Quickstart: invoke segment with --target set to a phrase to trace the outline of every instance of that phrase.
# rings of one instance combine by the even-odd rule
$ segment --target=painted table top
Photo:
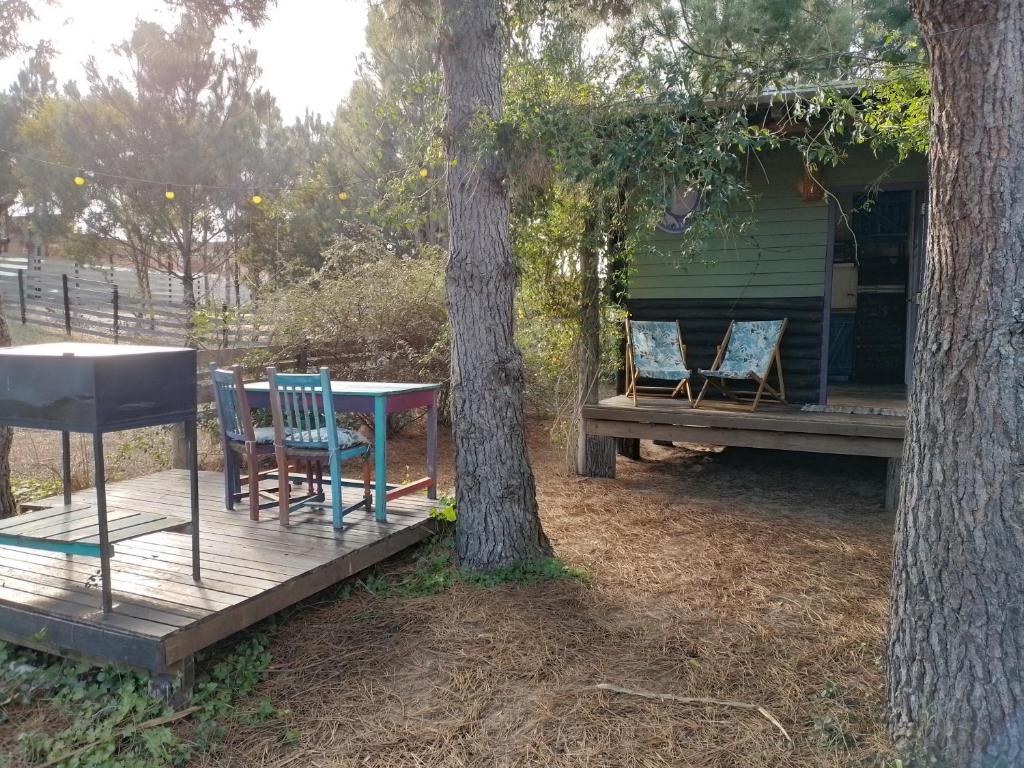
[[[382,382],[337,381],[331,380],[331,391],[333,395],[350,396],[365,396],[396,395],[405,393],[426,391],[440,389],[440,383],[404,383]],[[269,382],[262,381],[245,384],[246,392],[259,393],[269,392]]]

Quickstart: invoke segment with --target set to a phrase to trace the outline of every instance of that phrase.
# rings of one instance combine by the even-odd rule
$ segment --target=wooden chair
[[[672,399],[684,391],[691,405],[694,403],[690,386],[690,372],[686,360],[686,347],[682,340],[681,325],[677,322],[632,320],[626,319],[627,354],[626,359],[626,397],[632,397],[635,406],[639,388],[653,394],[667,392]],[[670,387],[637,384],[639,378],[674,381],[678,383]]]
[[[248,498],[250,519],[258,522],[260,510],[276,507],[278,503],[278,487],[261,489],[260,481],[285,479],[291,481],[291,474],[280,475],[275,455],[273,426],[255,427],[244,387],[241,369],[237,366],[227,369],[219,369],[212,363],[208,369],[220,426],[224,455],[224,499],[226,508],[232,511],[236,502]],[[312,467],[305,467],[309,484],[309,493],[314,495]],[[246,475],[240,475],[235,455],[244,460]],[[269,462],[269,467],[261,470],[260,465]],[[303,469],[297,465],[288,469]]]
[[[338,426],[336,421],[328,368],[321,368],[318,374],[283,374],[268,366],[269,391],[274,433],[274,447],[280,473],[286,471],[289,461],[296,459],[315,463],[318,482],[323,483],[322,467],[324,462],[328,464],[330,476],[332,521],[335,528],[341,528],[344,514],[363,505],[369,511],[372,507],[370,487],[370,443],[364,436],[353,430]],[[342,496],[341,463],[354,458],[363,459],[363,499],[348,507],[344,507]],[[288,524],[290,512],[303,506],[326,507],[322,499],[303,498],[293,500],[289,498],[288,487],[284,482],[279,495],[280,521],[283,526]]]
[[[782,403],[786,402],[780,350],[781,341],[789,320],[785,318],[779,320],[731,322],[710,369],[698,369],[705,380],[694,406],[698,408],[710,385],[714,386],[732,400],[739,402],[741,398],[729,385],[748,380],[757,385],[752,397],[751,411],[755,411],[765,393]],[[778,385],[777,390],[768,384],[768,377],[774,364]]]

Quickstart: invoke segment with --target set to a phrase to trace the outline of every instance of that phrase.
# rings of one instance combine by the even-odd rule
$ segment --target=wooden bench
[[[0,547],[8,546],[96,557],[102,557],[97,511],[94,505],[81,504],[41,509],[23,514],[0,522]],[[108,557],[115,553],[112,544],[152,533],[188,528],[191,521],[154,513],[114,510],[107,512],[108,528]]]

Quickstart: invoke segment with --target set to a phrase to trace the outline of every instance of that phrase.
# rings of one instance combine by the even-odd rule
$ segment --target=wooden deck
[[[632,400],[623,396],[615,396],[583,409],[586,434],[631,439],[661,440],[723,446],[735,446],[848,455],[860,455],[896,458],[901,457],[905,422],[905,417],[844,413],[804,413],[799,408],[777,404],[764,404],[755,412],[728,402],[712,402],[698,409],[692,409],[687,401],[655,397],[639,397],[636,406]]]
[[[423,496],[406,496],[388,503],[388,522],[376,523],[372,513],[360,510],[347,514],[344,530],[334,531],[327,514],[306,509],[292,514],[290,527],[281,529],[272,510],[258,522],[250,521],[244,502],[232,512],[224,510],[221,474],[203,471],[200,475],[202,580],[196,584],[191,577],[191,536],[163,531],[116,543],[111,563],[114,609],[106,616],[100,609],[97,558],[7,547],[0,548],[0,639],[69,656],[125,664],[165,674],[177,672],[197,652],[424,539],[434,531],[429,512],[434,503]],[[190,516],[187,472],[174,470],[106,485],[111,514],[177,514],[186,525]],[[72,495],[73,505],[92,504],[92,488]],[[63,498],[54,498],[31,506],[62,506]]]

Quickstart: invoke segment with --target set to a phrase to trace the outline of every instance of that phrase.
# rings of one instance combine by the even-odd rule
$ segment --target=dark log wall
[[[658,320],[677,320],[682,324],[684,342],[687,346],[687,362],[691,368],[709,368],[730,321],[734,320],[762,320],[788,318],[789,324],[782,346],[783,370],[789,403],[818,402],[820,378],[823,298],[817,297],[780,299],[753,298],[740,300],[724,299],[635,299],[628,302],[630,316],[637,319]],[[698,375],[694,380],[698,386],[702,383]]]

